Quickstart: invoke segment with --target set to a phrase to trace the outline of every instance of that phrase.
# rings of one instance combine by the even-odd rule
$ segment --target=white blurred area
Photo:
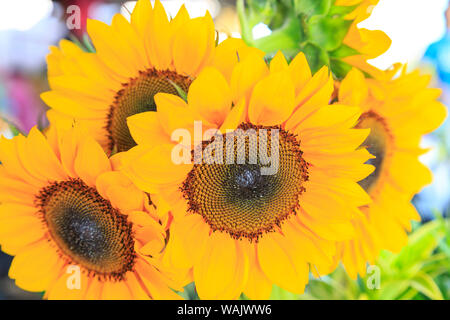
[[[421,59],[427,48],[430,44],[440,39],[444,34],[446,29],[444,13],[450,0],[380,0],[377,6],[373,8],[372,15],[366,20],[361,23],[357,26],[373,30],[382,30],[391,38],[392,44],[389,50],[384,54],[369,62],[382,69],[386,69],[396,62],[408,63],[411,68]]]
[[[28,30],[35,26],[38,22],[47,17],[51,14],[53,8],[53,4],[51,0],[0,0],[0,30],[13,29],[23,31]]]
[[[59,13],[62,14],[61,8],[50,0],[0,0],[0,76],[2,71],[19,70],[33,72],[41,70],[45,64],[45,56],[47,55],[49,46],[65,35],[64,24],[55,15]]]

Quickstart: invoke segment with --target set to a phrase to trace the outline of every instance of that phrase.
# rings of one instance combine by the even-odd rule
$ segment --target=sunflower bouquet
[[[169,19],[160,1],[138,0],[129,20],[117,13],[109,25],[90,19],[86,27],[95,52],[86,51],[71,40],[62,40],[47,56],[49,90],[40,96],[50,109],[47,114],[51,126],[41,131],[34,127],[28,134],[0,140],[0,243],[2,251],[15,256],[8,275],[24,290],[43,293],[47,299],[181,299],[183,288],[193,282],[200,299],[269,299],[274,285],[295,294],[303,293],[311,277],[326,276],[342,264],[351,278],[365,275],[368,262],[373,264],[382,250],[400,251],[406,244],[412,220],[421,220],[410,199],[433,179],[430,172],[417,158],[426,151],[418,147],[421,137],[439,127],[446,117],[446,108],[437,100],[441,91],[429,87],[430,77],[397,65],[382,71],[366,62],[386,51],[391,42],[385,33],[357,28],[358,23],[368,17],[377,0],[238,1],[243,39],[229,38],[219,44],[212,16],[191,18],[183,5],[176,16]],[[253,39],[249,30],[262,20],[276,30],[266,39]]]

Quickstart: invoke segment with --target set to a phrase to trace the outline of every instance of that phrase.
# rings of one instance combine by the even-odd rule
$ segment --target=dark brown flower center
[[[115,99],[111,107],[106,128],[109,134],[110,144],[110,151],[115,149],[119,152],[128,150],[136,145],[132,137],[128,128],[126,119],[133,115],[144,112],[157,110],[154,100],[154,96],[160,92],[165,93],[178,94],[173,82],[186,92],[189,87],[191,82],[190,78],[183,76],[171,71],[159,71],[155,69],[149,69],[139,74],[136,78],[132,78],[128,83],[123,84],[123,88],[117,92]]]
[[[204,143],[202,163],[195,164],[184,183],[182,190],[188,202],[189,210],[194,213],[200,214],[209,225],[212,231],[224,231],[237,240],[243,236],[251,241],[257,241],[264,233],[273,231],[289,216],[295,213],[299,205],[299,197],[304,190],[304,182],[308,180],[308,164],[302,157],[302,153],[299,142],[295,136],[278,127],[255,126],[244,122],[236,131],[222,135],[220,139],[215,138],[209,143]],[[277,170],[268,174],[260,169],[269,167],[268,157],[272,157],[277,150],[273,148],[272,139],[272,132],[278,132],[278,137],[275,142],[278,146]],[[211,156],[217,159],[222,158],[222,163],[211,163]],[[205,156],[205,151],[212,147],[217,150]],[[238,161],[239,154],[245,155],[244,161]],[[234,141],[233,147],[226,146],[228,141]],[[261,135],[261,129],[266,130],[267,135]],[[222,153],[218,158],[217,152]],[[239,144],[240,139],[243,143]]]
[[[363,143],[362,146],[367,148],[367,149],[375,158],[367,161],[367,163],[372,165],[376,168],[369,176],[359,182],[360,185],[369,193],[374,189],[382,174],[388,155],[388,145],[392,138],[384,119],[374,112],[370,111],[361,115],[357,128],[370,128],[371,130],[369,135]]]
[[[127,220],[126,216],[122,214],[116,209],[112,207],[110,202],[100,196],[96,189],[89,187],[79,179],[73,179],[67,181],[55,182],[42,189],[36,199],[36,203],[48,228],[51,237],[56,244],[61,254],[67,261],[81,266],[91,274],[100,278],[111,279],[122,279],[125,273],[133,269],[135,261],[134,241],[132,233],[132,225]]]

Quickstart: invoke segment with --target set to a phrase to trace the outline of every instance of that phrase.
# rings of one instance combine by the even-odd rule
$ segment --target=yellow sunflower
[[[359,28],[358,24],[368,18],[379,1],[380,0],[337,0],[335,4],[337,6],[355,6],[355,10],[350,13],[346,16],[346,19],[353,20],[348,32],[344,39],[343,43],[349,47],[356,50],[359,53],[342,58],[343,62],[373,76],[379,76],[382,72],[368,63],[367,60],[376,58],[388,50],[391,44],[391,40],[382,30],[370,30],[363,28]]]
[[[145,111],[156,111],[154,95],[159,92],[177,94],[176,86],[186,92],[192,81],[205,66],[219,64],[221,69],[228,70],[238,59],[236,49],[245,46],[241,40],[231,39],[225,42],[216,51],[214,23],[208,12],[204,17],[191,19],[183,5],[176,17],[169,21],[160,0],[155,1],[153,9],[149,0],[139,0],[133,10],[130,23],[120,14],[115,15],[110,26],[95,20],[88,20],[87,27],[88,33],[96,50],[95,54],[84,52],[75,44],[66,40],[60,41],[60,48],[52,47],[47,59],[48,65],[48,77],[51,91],[43,93],[41,97],[52,109],[48,115],[52,122],[65,123],[70,126],[74,119],[81,125],[88,129],[89,133],[108,151],[125,151],[135,145],[126,124],[126,117]]]
[[[168,224],[157,218],[146,194],[136,188],[127,177],[113,169],[114,162],[109,160],[99,144],[77,129],[65,132],[50,131],[48,140],[34,127],[27,137],[20,135],[11,140],[0,137],[0,243],[2,251],[14,256],[9,274],[19,287],[32,292],[45,292],[45,298],[52,299],[172,299],[180,298],[170,288],[181,290],[182,284],[160,265],[161,253],[166,244],[166,228]]]
[[[415,194],[432,181],[432,175],[429,169],[419,161],[418,157],[426,151],[419,147],[420,140],[423,135],[436,129],[446,118],[446,107],[436,100],[440,94],[440,89],[428,88],[430,76],[420,75],[418,71],[407,73],[405,67],[399,77],[393,77],[398,72],[398,68],[384,73],[381,79],[366,79],[362,73],[355,69],[351,71],[341,84],[339,91],[339,103],[361,106],[362,113],[356,128],[371,128],[371,133],[363,144],[376,158],[369,161],[375,168],[374,172],[359,183],[369,194],[374,202],[362,208],[364,215],[353,220],[356,232],[355,239],[341,243],[337,258],[341,259],[348,273],[355,279],[358,274],[365,275],[367,262],[374,263],[381,249],[397,252],[407,243],[407,231],[411,230],[410,220],[420,221],[420,217],[410,201]]]
[[[178,96],[167,94],[156,94],[157,113],[145,112],[128,118],[130,132],[138,145],[127,152],[120,154],[123,172],[141,189],[158,194],[172,210],[174,221],[171,228],[171,239],[164,257],[165,264],[191,267],[198,294],[203,299],[236,299],[243,292],[252,299],[268,299],[273,283],[291,292],[302,293],[307,282],[309,273],[324,274],[331,271],[337,241],[354,237],[351,219],[359,213],[358,208],[371,200],[357,182],[370,174],[374,167],[364,164],[371,156],[365,149],[355,150],[367,137],[369,130],[353,128],[360,115],[359,107],[335,106],[328,105],[333,89],[333,81],[326,66],[312,76],[304,54],[298,54],[289,65],[282,53],[278,53],[268,66],[259,55],[250,54],[233,69],[229,82],[216,68],[207,67],[191,85],[186,102]],[[263,173],[268,163],[277,164],[277,170]],[[230,137],[237,142],[229,148],[222,143]],[[278,154],[278,160],[267,160],[268,153],[272,156]],[[252,144],[263,149],[250,149]],[[214,139],[206,138],[215,132]],[[263,156],[264,142],[267,154]],[[239,163],[239,154],[243,157]]]

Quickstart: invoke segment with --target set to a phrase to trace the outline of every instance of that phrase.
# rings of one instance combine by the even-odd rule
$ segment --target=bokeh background
[[[64,38],[83,41],[86,18],[94,18],[109,24],[114,14],[120,12],[127,16],[134,6],[135,1],[45,0],[0,0],[0,134],[9,137],[18,132],[27,132],[33,126],[46,127],[45,107],[38,94],[48,89],[45,58],[49,47]],[[432,284],[427,277],[415,282],[417,287],[408,296],[397,294],[391,290],[388,294],[365,292],[363,280],[351,281],[341,269],[320,282],[314,282],[303,296],[294,296],[275,288],[272,297],[278,299],[312,299],[316,298],[339,299],[384,298],[439,298],[450,299],[450,268],[449,237],[439,231],[439,224],[443,217],[449,217],[450,203],[450,124],[448,120],[439,130],[423,139],[423,147],[430,147],[431,151],[420,159],[431,168],[435,174],[434,182],[415,197],[414,202],[424,220],[415,227],[416,231],[411,240],[412,244],[420,247],[407,248],[419,257],[415,258],[420,265],[421,271],[431,273]],[[433,75],[433,86],[443,88],[442,102],[450,107],[450,19],[449,0],[380,0],[369,18],[361,23],[360,27],[382,30],[392,39],[392,46],[386,53],[370,62],[374,65],[384,69],[397,62],[407,63],[409,69],[418,68]],[[214,19],[219,33],[219,42],[228,36],[239,37],[240,28],[234,0],[161,0],[168,14],[174,16],[184,2],[191,17],[202,16],[208,9]],[[43,295],[21,291],[7,275],[12,258],[0,251],[0,299],[39,299]],[[400,279],[417,276],[394,271],[392,264],[406,268],[401,263],[411,263],[411,256],[402,252],[403,256],[386,253],[382,255],[380,262],[387,270],[396,288]],[[81,29],[69,31],[66,24],[67,8],[72,5],[78,5],[81,10]],[[271,30],[262,23],[253,28],[254,39],[270,34]],[[428,260],[443,252],[448,256],[439,262],[438,270],[430,270]],[[195,292],[187,290],[187,297],[195,298]],[[424,241],[428,244],[424,250]]]

